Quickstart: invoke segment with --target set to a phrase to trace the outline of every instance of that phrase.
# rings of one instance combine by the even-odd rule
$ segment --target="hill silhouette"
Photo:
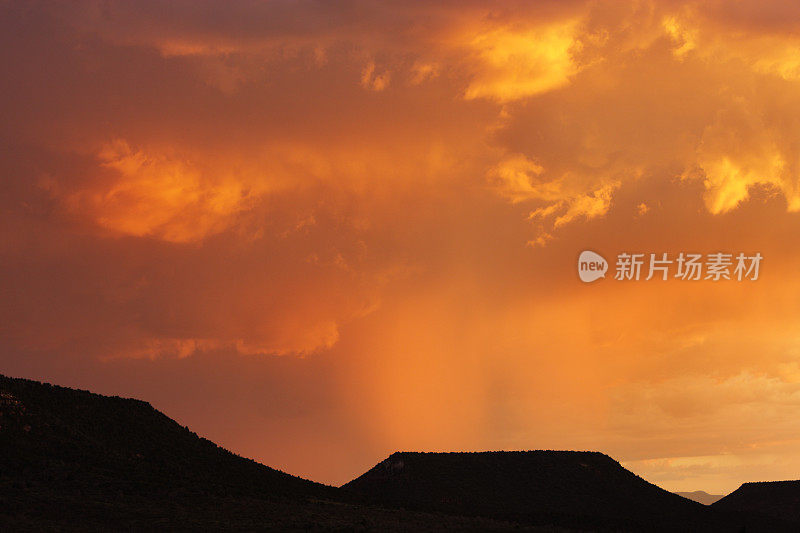
[[[439,531],[447,528],[460,531],[561,531],[579,529],[741,531],[781,531],[781,523],[760,516],[757,520],[716,511],[667,492],[642,480],[603,454],[591,452],[498,452],[441,454],[397,453],[342,488],[330,487],[284,473],[236,455],[193,433],[142,401],[112,397],[26,380],[0,376],[0,530],[18,531],[27,530],[256,530]]]
[[[651,484],[625,469],[612,458],[597,452],[557,451],[527,451],[519,452],[418,453],[406,452],[395,453],[358,478],[344,485],[344,489],[360,493],[369,503],[411,509],[498,518],[528,524],[552,524],[577,529],[702,531],[737,531],[746,526],[746,531],[787,529],[784,524],[752,521],[744,517],[720,513]]]
[[[453,529],[464,530],[508,530],[513,525],[497,521],[372,508],[341,497],[341,490],[289,475],[231,453],[181,426],[143,401],[112,397],[26,380],[0,376],[0,530],[147,530],[160,529],[245,530],[266,529],[289,530],[370,530],[393,531]]]
[[[46,517],[52,510],[58,512],[52,518],[60,518],[62,513],[101,512],[110,506],[122,508],[132,502],[160,501],[175,502],[214,498],[257,497],[262,499],[324,497],[333,496],[335,489],[287,474],[235,455],[179,425],[143,401],[107,396],[19,379],[0,377],[0,489],[0,509],[36,512]],[[64,505],[54,506],[47,501],[62,501]],[[31,508],[31,502],[42,503]]]
[[[790,520],[797,523],[797,529],[800,530],[800,479],[791,481],[759,482],[744,483],[735,491],[713,504],[713,508],[724,511],[741,511]]]
[[[704,491],[693,491],[691,492],[675,492],[675,494],[679,495],[685,498],[695,501],[704,505],[710,505],[722,498],[724,495],[710,494]]]

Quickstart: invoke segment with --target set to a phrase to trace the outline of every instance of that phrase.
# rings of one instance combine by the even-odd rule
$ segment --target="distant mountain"
[[[740,511],[765,515],[795,521],[798,525],[796,530],[800,531],[800,480],[792,481],[760,482],[744,483],[735,491],[721,499],[712,505],[713,508],[724,511]]]
[[[781,524],[764,525],[718,512],[652,485],[624,468],[619,463],[602,453],[563,451],[529,451],[523,452],[439,453],[395,453],[358,478],[344,485],[344,489],[358,493],[370,503],[409,509],[489,517],[529,524],[545,525],[552,524],[570,528],[647,531],[739,531],[743,526],[749,531],[773,531],[781,529]]]
[[[695,501],[704,505],[710,505],[722,498],[725,495],[710,494],[704,491],[695,491],[691,492],[675,492],[675,494],[679,495],[685,498]]]

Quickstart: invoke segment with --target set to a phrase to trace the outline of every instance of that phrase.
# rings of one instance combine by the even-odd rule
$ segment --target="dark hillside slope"
[[[744,483],[735,491],[713,504],[713,508],[724,511],[739,511],[760,514],[790,520],[798,524],[797,528],[800,532],[800,480],[792,481],[760,482]]]
[[[491,531],[520,530],[516,525],[489,519],[381,509],[343,500],[341,490],[291,476],[231,453],[189,431],[142,401],[112,397],[26,380],[0,376],[0,531],[151,531],[155,530],[402,531]]]
[[[728,516],[664,490],[643,480],[606,455],[594,452],[546,451],[521,452],[443,453],[396,453],[342,488],[357,493],[371,503],[403,508],[499,518],[531,524],[550,524],[581,529],[703,531],[737,531],[746,525],[749,532],[760,529],[742,518]]]
[[[142,401],[112,397],[25,380],[0,376],[0,513],[54,513],[57,519],[63,514],[102,513],[155,502],[170,505],[200,500],[240,497],[271,499],[332,497],[337,489],[292,476],[230,453],[178,424]]]
[[[69,480],[84,479],[89,492],[119,491],[150,494],[161,491],[189,491],[198,486],[203,493],[231,495],[243,493],[276,496],[325,496],[333,493],[335,489],[281,472],[233,454],[183,427],[142,401],[97,395],[89,392],[0,376],[0,467],[4,474],[12,472],[25,477],[30,484],[42,483],[50,486]],[[152,484],[152,476],[158,476],[164,483]],[[123,471],[128,474],[123,480],[115,474]]]

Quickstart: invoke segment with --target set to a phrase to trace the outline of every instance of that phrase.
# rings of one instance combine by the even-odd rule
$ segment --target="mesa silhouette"
[[[175,422],[142,401],[103,396],[84,391],[0,376],[0,530],[143,530],[168,529],[237,530],[312,530],[438,531],[444,529],[484,531],[524,530],[559,531],[567,529],[649,530],[774,531],[798,529],[774,519],[736,515],[703,506],[649,484],[603,454],[590,452],[502,452],[441,454],[397,453],[340,489],[293,476],[230,453]]]
[[[713,504],[713,508],[724,511],[740,511],[791,520],[800,524],[800,479],[791,481],[759,482],[750,482],[742,484],[738,489]]]
[[[521,452],[395,453],[358,478],[346,484],[342,488],[361,494],[368,503],[409,509],[498,518],[525,524],[552,525],[578,529],[623,530],[671,530],[736,531],[744,527],[749,531],[763,527],[743,516],[716,512],[705,506],[662,489],[633,474],[607,455],[597,452],[565,451],[519,451]],[[781,529],[786,524],[770,523],[771,528]]]

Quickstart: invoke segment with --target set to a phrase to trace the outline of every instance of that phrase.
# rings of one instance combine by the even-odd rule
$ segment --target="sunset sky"
[[[232,451],[300,476],[338,485],[358,475],[394,451],[570,449],[603,451],[639,475],[669,490],[731,491],[747,480],[800,479],[800,4],[793,1],[562,1],[522,2],[126,1],[36,2],[0,0],[0,373],[137,398]],[[613,262],[619,253],[762,253],[758,281],[614,281],[580,282],[575,265],[582,250],[594,250]]]

